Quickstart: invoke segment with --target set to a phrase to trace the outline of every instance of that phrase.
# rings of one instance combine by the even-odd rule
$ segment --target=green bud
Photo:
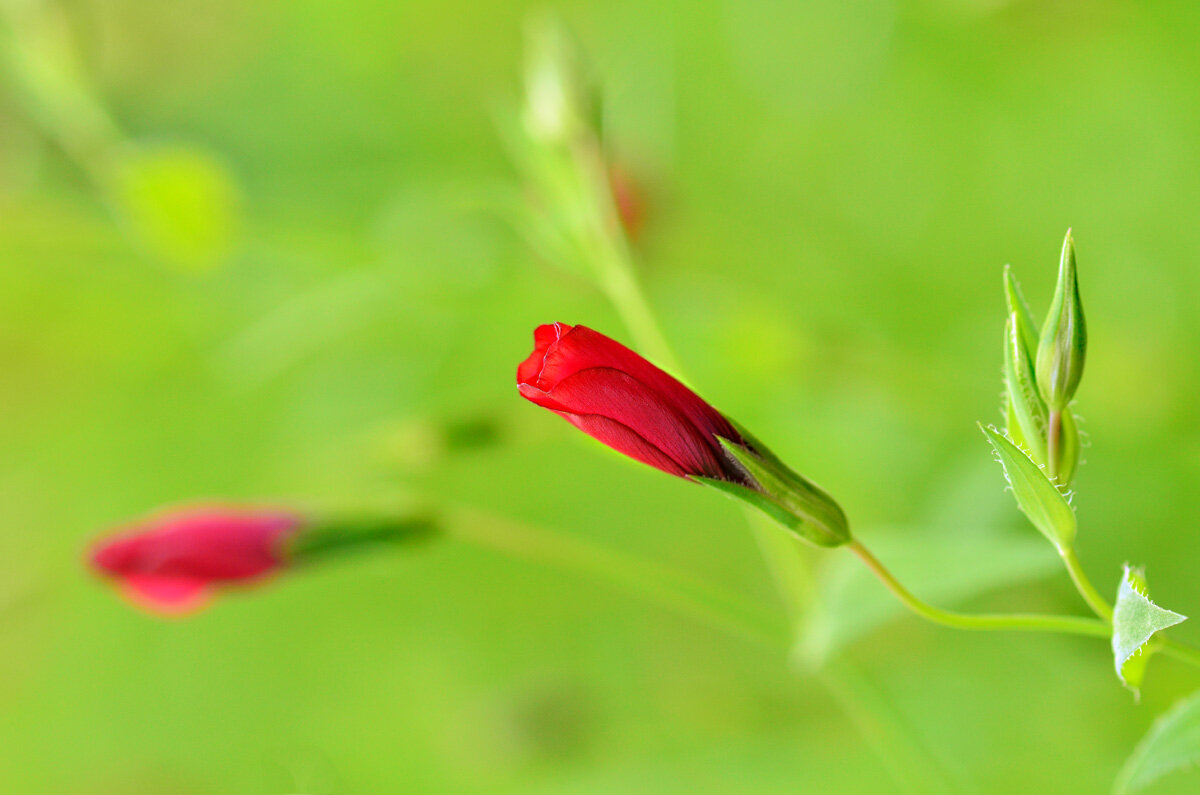
[[[527,130],[534,140],[552,143],[568,142],[589,129],[598,129],[599,104],[580,49],[565,26],[553,16],[547,15],[532,19],[527,27],[527,45],[525,78],[526,100],[524,119]]]
[[[333,554],[361,548],[416,541],[432,536],[439,530],[434,520],[425,513],[408,510],[398,512],[364,512],[328,514],[311,519],[287,542],[287,554],[290,561],[301,563],[324,558]]]
[[[1063,244],[1056,291],[1040,337],[1036,358],[1036,377],[1041,394],[1051,411],[1063,411],[1074,395],[1082,375],[1086,351],[1086,326],[1077,285],[1076,262],[1073,240],[1069,230]]]
[[[847,518],[838,503],[820,487],[793,471],[741,426],[730,421],[750,446],[744,446],[722,437],[718,438],[723,447],[749,474],[760,488],[754,489],[735,482],[693,476],[692,479],[718,489],[761,510],[811,544],[821,547],[838,547],[851,539]]]

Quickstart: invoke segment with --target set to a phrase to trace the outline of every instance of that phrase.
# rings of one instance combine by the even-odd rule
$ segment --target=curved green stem
[[[1068,633],[1107,638],[1111,636],[1111,629],[1106,623],[1095,619],[1072,616],[1032,614],[968,614],[944,610],[933,606],[921,600],[904,587],[878,559],[856,539],[846,545],[909,610],[930,622],[957,629],[983,631],[1023,631]]]
[[[1060,555],[1077,590],[1095,614],[1107,623],[1111,625],[1113,614],[1113,609],[1093,585],[1085,573],[1073,547],[1073,546],[1059,548]]]

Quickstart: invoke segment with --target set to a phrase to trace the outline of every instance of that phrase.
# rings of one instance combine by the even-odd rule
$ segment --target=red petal
[[[534,331],[535,348],[528,358],[518,366],[517,379],[518,384],[531,383],[536,383],[540,377],[544,365],[544,361],[547,350],[563,336],[572,330],[572,326],[561,323],[554,323],[540,326]]]
[[[712,436],[718,435],[740,442],[741,437],[720,413],[680,382],[627,347],[585,326],[568,326],[556,324],[549,327],[543,326],[534,335],[540,346],[544,341],[547,346],[543,352],[535,352],[541,362],[532,377],[522,380],[548,392],[552,391],[560,382],[583,370],[601,367],[613,368],[627,374],[660,395],[660,399],[689,419],[701,433]],[[555,341],[543,329],[561,327],[561,336]]]
[[[208,582],[199,579],[180,577],[164,577],[140,574],[134,574],[122,578],[122,591],[133,603],[142,608],[163,615],[179,616],[194,612],[207,605],[212,600],[212,592]]]
[[[689,473],[668,456],[653,446],[633,430],[613,419],[597,415],[564,414],[561,415],[585,433],[612,448],[634,459],[676,476],[687,477]]]
[[[533,402],[563,414],[578,427],[603,442],[673,474],[679,474],[675,470],[647,460],[645,454],[638,456],[624,448],[630,445],[626,430],[673,462],[683,473],[717,478],[728,477],[721,464],[723,453],[716,449],[716,439],[699,429],[660,394],[626,373],[606,366],[579,371],[561,381],[550,392],[542,393],[528,386],[521,386],[521,393]],[[587,417],[600,417],[613,421],[620,429],[609,438],[606,434],[613,426],[607,423],[597,423]]]

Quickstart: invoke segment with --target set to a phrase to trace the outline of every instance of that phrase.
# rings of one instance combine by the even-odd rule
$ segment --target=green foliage
[[[129,231],[155,261],[186,271],[203,271],[223,265],[235,243],[240,199],[237,183],[226,165],[216,156],[197,147],[172,144],[131,146],[119,152],[110,167],[110,195],[116,212]]]
[[[1123,684],[1138,694],[1149,657],[1153,650],[1151,646],[1152,640],[1157,632],[1183,622],[1187,617],[1159,607],[1148,598],[1143,570],[1125,565],[1114,608],[1112,646],[1116,671]]]
[[[234,2],[191,4],[39,1],[0,5],[57,8],[67,18],[87,81],[126,141],[193,141],[238,175],[231,255],[196,278],[176,278],[77,166],[22,102],[14,71],[0,69],[0,145],[30,176],[0,188],[0,689],[0,791],[25,794],[368,792],[795,792],[898,792],[886,755],[908,765],[907,746],[889,741],[870,705],[849,719],[815,676],[794,676],[780,650],[763,650],[586,577],[449,542],[337,561],[223,602],[191,622],[163,624],[132,613],[82,573],[79,557],[98,529],[160,503],[203,496],[345,498],[397,488],[541,523],[565,534],[689,571],[776,612],[778,603],[741,513],[684,482],[598,454],[515,399],[511,373],[536,323],[562,318],[626,334],[608,302],[563,262],[552,238],[540,258],[515,236],[442,200],[501,183],[526,200],[494,127],[494,104],[518,105],[526,3]],[[1051,289],[1045,258],[1069,222],[1085,235],[1095,349],[1086,415],[1100,434],[1087,480],[1087,563],[1114,572],[1136,537],[1137,557],[1160,562],[1155,589],[1186,594],[1200,547],[1189,495],[1200,490],[1196,437],[1196,203],[1200,185],[1193,144],[1200,66],[1190,55],[1200,11],[1194,4],[1048,6],[1013,2],[790,4],[767,0],[710,5],[581,1],[562,8],[624,115],[605,110],[607,140],[647,186],[643,281],[678,353],[704,394],[751,422],[793,466],[835,492],[877,553],[919,594],[948,607],[1078,609],[1041,539],[1004,532],[1005,494],[962,425],[998,389],[996,264],[1013,261],[1032,304],[1044,311]],[[1101,793],[1129,740],[1131,707],[1090,639],[956,634],[906,621],[859,644],[831,644],[875,683],[912,742],[945,760],[959,792]],[[806,583],[814,591],[828,582],[848,630],[898,615],[894,600],[843,550],[813,550],[773,526],[771,536],[832,567]],[[497,419],[499,444],[436,454],[396,428],[482,412]],[[955,478],[980,472],[951,521],[926,534],[924,518],[953,499]],[[1186,672],[1156,679],[1145,700],[1168,701],[1195,683]],[[390,209],[401,195],[419,207],[418,220],[394,230]],[[1078,738],[1067,753],[1047,754],[1046,737]],[[988,543],[999,537],[1022,546],[1008,559]],[[921,526],[889,534],[875,529],[889,521]]]
[[[1181,701],[1157,719],[1122,767],[1113,788],[1114,795],[1124,795],[1142,790],[1169,773],[1195,767],[1200,761],[1200,692],[1196,692]]]
[[[1002,467],[1020,509],[1037,529],[1058,548],[1069,547],[1074,539],[1077,525],[1075,515],[1067,499],[1036,462],[993,426],[980,426],[986,437],[991,444]]]

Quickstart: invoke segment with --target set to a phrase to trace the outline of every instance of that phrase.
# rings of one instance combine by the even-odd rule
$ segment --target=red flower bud
[[[553,323],[535,329],[535,351],[518,367],[517,380],[522,397],[557,413],[584,432],[620,452],[678,477],[698,477],[733,482],[757,489],[755,482],[718,441],[718,435],[746,448],[750,446],[723,415],[674,378],[622,344],[587,327]]]
[[[91,552],[91,564],[101,573],[118,581],[123,592],[136,604],[157,613],[178,615],[196,610],[210,602],[216,586],[250,582],[264,577],[287,563],[286,541],[303,523],[301,516],[282,510],[255,509],[210,506],[175,510],[153,516],[98,544]]]
[[[687,387],[628,348],[586,327],[556,323],[535,329],[535,351],[518,367],[517,380],[522,397],[555,412],[584,432],[624,454],[669,473],[713,487],[764,512],[808,542],[823,547],[836,547],[851,540],[845,514],[834,499],[813,483],[790,469],[758,440],[702,400]]]

